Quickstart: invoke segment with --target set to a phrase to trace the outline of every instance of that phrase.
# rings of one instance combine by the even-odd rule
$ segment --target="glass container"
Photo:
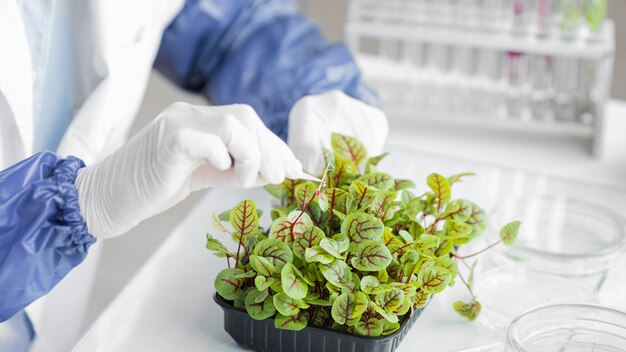
[[[516,243],[509,247],[498,246],[492,255],[495,260],[508,264],[514,264],[530,270],[571,278],[589,285],[599,291],[609,269],[614,266],[624,252],[626,245],[623,219],[610,209],[603,206],[564,196],[540,196],[532,198],[516,200],[502,204],[493,213],[493,228],[498,229],[513,218],[523,221]],[[492,231],[489,236],[491,241],[495,241],[498,234]]]
[[[515,319],[508,327],[506,341],[504,350],[508,352],[552,352],[556,351],[595,352],[613,352],[626,351],[626,312],[598,305],[578,304],[560,304],[537,308],[529,311]]]
[[[478,317],[478,321],[495,331],[504,334],[511,321],[521,314],[536,307],[560,303],[598,303],[598,297],[594,289],[583,283],[559,276],[532,271],[512,265],[504,265],[489,269],[483,272],[478,271],[475,275],[476,284],[473,289],[482,305],[482,310]]]

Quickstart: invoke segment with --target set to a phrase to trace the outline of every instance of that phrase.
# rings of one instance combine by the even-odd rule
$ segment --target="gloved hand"
[[[339,91],[332,91],[326,93],[304,97],[297,101],[290,111],[289,120],[288,144],[298,159],[303,163],[304,169],[316,174],[323,168],[322,148],[330,148],[330,141],[331,133],[334,132],[358,138],[365,147],[369,155],[376,155],[381,153],[388,134],[389,127],[385,114],[379,109],[366,104]]]
[[[89,232],[97,238],[109,238],[122,234],[143,220],[166,210],[186,197],[190,192],[209,187],[248,187],[281,182],[285,177],[298,178],[302,172],[301,164],[294,156],[285,143],[268,130],[253,109],[246,105],[234,105],[209,107],[175,103],[167,108],[153,121],[123,146],[103,161],[80,170],[75,183],[79,193],[79,204]]]

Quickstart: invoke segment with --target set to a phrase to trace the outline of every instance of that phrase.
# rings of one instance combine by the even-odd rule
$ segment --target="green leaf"
[[[332,150],[326,148],[322,148],[322,152],[324,160],[324,164],[328,169],[329,170],[334,170],[336,166],[335,157],[335,156]]]
[[[427,184],[437,197],[438,201],[437,205],[437,209],[441,210],[443,204],[447,203],[450,199],[451,195],[451,189],[450,182],[446,178],[439,174],[434,173],[427,176]]]
[[[412,243],[414,242],[414,238],[413,237],[408,231],[404,230],[400,230],[399,232],[398,230],[398,235],[403,239],[405,243]]]
[[[275,278],[271,277],[267,277],[267,278],[261,275],[257,275],[255,279],[255,286],[259,292],[265,290],[271,286],[278,282],[279,281]]]
[[[331,144],[332,148],[336,155],[340,156],[340,157],[351,161],[356,167],[360,166],[367,156],[367,153],[364,146],[355,138],[350,137],[336,133],[332,133],[331,138]]]
[[[206,237],[206,249],[212,252],[215,256],[220,257],[225,257],[229,253],[227,248],[218,240],[214,238],[209,234],[207,232]]]
[[[343,259],[342,255],[340,253],[340,247],[337,241],[333,240],[335,239],[323,238],[320,242],[319,246],[323,249],[329,254],[338,259]]]
[[[336,259],[329,264],[320,264],[319,267],[320,270],[325,279],[332,284],[338,287],[348,287],[352,280],[350,268],[343,260]]]
[[[398,317],[394,313],[388,312],[381,307],[376,303],[374,301],[370,301],[369,304],[373,309],[385,319],[389,322],[393,323],[397,323],[399,321]]]
[[[245,307],[250,317],[256,320],[261,320],[266,319],[274,315],[276,311],[271,297],[267,296],[259,302],[257,302],[258,298],[262,293],[252,288],[247,294],[245,300]],[[268,291],[264,291],[266,296]]]
[[[386,268],[391,262],[392,258],[389,249],[379,240],[368,240],[357,245],[351,263],[354,268],[361,271],[377,271]]]
[[[235,278],[240,279],[245,279],[243,280],[254,277],[256,274],[253,269],[248,271],[244,272],[235,276]]]
[[[367,276],[363,276],[360,281],[361,291],[367,294],[376,294],[387,291],[391,290],[391,286],[380,283],[378,279],[374,276],[369,275]]]
[[[286,216],[288,211],[286,207],[275,207],[277,208],[273,208],[270,212],[270,216],[273,222],[274,221],[281,217]]]
[[[305,308],[309,306],[301,301],[293,298],[289,296],[283,292],[279,292],[273,296],[273,303],[277,311],[281,314],[285,316],[291,316],[295,315],[299,313],[301,308]]]
[[[277,314],[275,318],[275,327],[279,329],[288,330],[292,330],[296,331],[304,329],[307,325],[307,321],[306,317],[302,314],[291,316],[285,316],[281,314]]]
[[[275,198],[281,200],[283,196],[284,192],[282,185],[269,184],[264,186],[264,189],[271,195]]]
[[[212,224],[215,229],[221,232],[229,233],[228,229],[226,229],[220,220],[217,214],[215,213],[216,212],[212,213]]]
[[[434,253],[436,257],[445,257],[449,256],[451,252],[454,248],[455,243],[452,241],[448,240],[444,240],[435,251]]]
[[[370,212],[375,216],[383,220],[387,217],[387,213],[389,209],[389,205],[395,200],[397,196],[397,192],[393,191],[389,191],[387,192],[383,192],[376,194],[372,201],[370,205]]]
[[[500,231],[500,238],[504,245],[512,245],[515,241],[517,237],[521,223],[520,221],[512,221],[504,226]]]
[[[270,260],[256,255],[250,255],[249,258],[251,267],[259,274],[265,276],[271,276],[275,269],[274,266]]]
[[[235,230],[235,232],[240,234],[245,237],[250,235],[256,232],[258,228],[258,215],[256,211],[255,203],[251,200],[244,200],[239,203],[234,207],[230,213],[230,222]]]
[[[368,187],[372,187],[378,190],[383,191],[388,190],[394,186],[394,180],[391,175],[383,172],[375,172],[373,173],[369,173],[365,174],[358,178],[358,181],[365,183]]]
[[[387,312],[392,312],[401,305],[404,298],[404,291],[398,288],[394,287],[390,290],[382,293],[376,294],[375,299],[376,303],[384,310]]]
[[[318,245],[323,238],[325,238],[324,232],[316,226],[313,226],[304,231],[302,235],[296,238],[292,245],[292,250],[294,255],[302,259],[305,257],[305,251],[307,248],[311,248]]]
[[[454,240],[456,239],[468,237],[472,233],[472,229],[471,225],[454,220],[449,220],[445,222],[444,230],[446,238]]]
[[[413,248],[423,253],[424,251],[429,249],[436,248],[440,245],[442,239],[438,237],[438,236],[426,234],[422,234],[416,242]]]
[[[466,318],[470,321],[475,320],[479,314],[481,310],[481,304],[475,299],[468,303],[460,301],[456,301],[453,305],[454,310],[460,315]]]
[[[327,307],[327,306],[331,306],[332,304],[329,299],[325,299],[321,298],[320,294],[315,292],[313,292],[306,295],[308,296],[304,298],[304,302],[313,305]]]
[[[221,221],[227,221],[227,223],[230,219],[230,216],[231,210],[227,210],[219,214],[218,219]]]
[[[302,279],[302,274],[292,263],[288,263],[281,269],[281,278],[282,288],[284,292],[290,297],[296,299],[302,299],[307,295],[308,289],[307,283]]]
[[[393,188],[397,191],[408,189],[416,188],[416,187],[415,183],[411,180],[403,179],[395,179]]]
[[[383,324],[383,330],[381,334],[384,336],[388,335],[396,331],[400,328],[400,324],[396,322],[397,323],[393,323],[386,321],[384,321]]]
[[[286,216],[276,219],[270,227],[269,238],[272,239],[277,239],[288,244],[291,244],[293,240],[301,236],[309,228],[313,226],[312,222],[308,214],[298,210],[294,210]]]
[[[479,235],[483,232],[487,225],[487,217],[484,210],[477,205],[471,202],[469,202],[471,205],[471,211],[468,219],[466,223],[472,226],[473,231],[469,237],[473,238]]]
[[[299,205],[303,205],[311,201],[316,195],[317,185],[311,182],[307,181],[295,187],[295,195],[296,201]]]
[[[433,294],[441,292],[445,289],[452,278],[452,275],[449,270],[438,266],[424,266],[420,271],[418,275],[418,281],[421,285],[420,288],[424,291]]]
[[[450,218],[454,220],[459,222],[464,223],[468,220],[472,212],[472,203],[465,200],[462,199],[458,200],[454,200],[448,203],[445,213],[443,215],[444,218]]]
[[[237,276],[244,273],[244,271],[238,268],[226,268],[221,271],[217,276],[214,283],[215,288],[219,295],[225,299],[229,300],[233,300],[239,295],[244,282],[244,278],[237,278]]]
[[[349,249],[350,241],[349,237],[343,234],[337,234],[333,236],[333,240],[336,241],[337,245],[337,249],[338,253],[342,253]]]
[[[376,170],[375,166],[377,166],[383,159],[389,155],[389,154],[390,153],[386,152],[385,153],[375,156],[368,158],[366,162],[365,171],[367,173],[375,172]]]
[[[355,294],[347,293],[342,294],[333,302],[332,307],[331,314],[335,322],[339,324],[351,326],[357,323],[364,311],[367,309],[368,303],[367,296],[361,292],[356,292]]]
[[[462,182],[462,178],[470,176],[475,176],[476,174],[472,172],[463,172],[465,173],[461,173],[450,176],[447,178],[450,184],[451,185],[458,182]]]
[[[346,214],[350,208],[353,201],[353,196],[348,192],[344,190],[337,188],[327,188],[323,191],[328,200],[329,208],[340,212]]]
[[[254,247],[253,254],[262,257],[266,258],[270,260],[274,266],[276,271],[281,270],[285,264],[292,262],[293,256],[291,251],[288,245],[278,240],[274,239],[265,239],[261,241]]]
[[[354,243],[360,243],[367,240],[376,240],[381,238],[384,230],[384,226],[381,220],[369,214],[362,212],[354,212],[346,217],[342,223],[341,229],[341,233],[351,238]]]
[[[329,203],[328,198],[325,192],[320,192],[318,196],[318,204],[320,208],[323,212],[326,212],[329,208]]]
[[[383,332],[384,325],[382,321],[378,319],[374,318],[369,318],[368,320],[362,321],[357,322],[355,326],[355,333],[365,336],[380,336]]]
[[[421,309],[425,307],[428,303],[431,296],[431,294],[426,292],[422,290],[418,290],[416,293],[414,297],[414,301],[413,302],[416,309]]]
[[[407,249],[408,251],[409,247],[405,247],[405,244],[394,236],[390,229],[386,228],[383,233],[382,239],[385,244],[390,250],[391,251],[395,253],[397,252],[401,254],[403,253],[402,248],[404,247],[406,251]]]
[[[349,188],[350,192],[354,199],[355,204],[357,209],[367,209],[371,204],[377,194],[378,190],[374,188],[367,185],[366,183],[356,180],[351,183]]]
[[[238,290],[235,295],[236,296],[232,299],[233,301],[233,305],[237,308],[245,309],[245,299],[248,291],[240,290]]]
[[[324,264],[329,264],[336,258],[334,257],[319,246],[313,246],[315,247],[305,249],[305,261],[309,263],[314,263],[316,262]]]

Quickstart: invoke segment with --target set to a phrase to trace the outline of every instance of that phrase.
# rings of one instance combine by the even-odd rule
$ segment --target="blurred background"
[[[361,66],[366,80],[379,91],[381,103],[391,119],[391,138],[400,143],[408,139],[418,139],[421,149],[435,153],[462,156],[481,161],[528,169],[534,171],[623,186],[626,179],[626,104],[619,100],[626,100],[626,0],[608,0],[607,14],[610,21],[573,7],[579,1],[564,1],[561,8],[544,8],[542,0],[484,0],[480,3],[490,8],[465,8],[460,1],[413,1],[416,7],[407,11],[402,1],[299,0],[303,12],[318,21],[327,36],[334,40],[347,40]],[[140,268],[203,194],[197,193],[160,216],[143,222],[129,235],[106,241],[86,324],[92,322]],[[181,91],[154,71],[132,133],[135,133],[172,102],[181,100],[206,105],[204,98]],[[207,214],[207,231],[211,214]]]

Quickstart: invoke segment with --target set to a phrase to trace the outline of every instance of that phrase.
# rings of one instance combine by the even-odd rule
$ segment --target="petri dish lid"
[[[593,288],[573,280],[554,275],[525,270],[515,266],[499,266],[477,274],[475,279],[474,292],[483,308],[477,319],[483,324],[501,334],[505,334],[509,324],[518,316],[527,311],[536,307],[564,303],[598,303],[598,296]]]

